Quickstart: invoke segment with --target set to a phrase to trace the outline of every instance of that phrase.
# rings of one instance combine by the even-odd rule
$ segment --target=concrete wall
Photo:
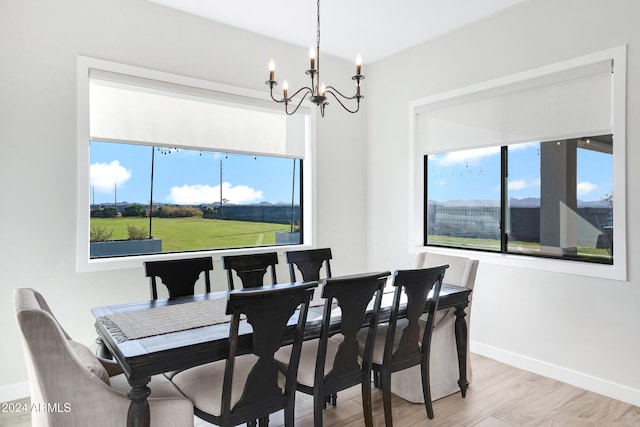
[[[0,401],[27,395],[26,374],[13,311],[12,290],[18,287],[33,287],[42,292],[61,322],[76,340],[91,346],[95,337],[91,307],[149,299],[148,283],[141,265],[135,268],[86,273],[76,272],[76,216],[69,213],[69,207],[77,206],[77,131],[76,58],[81,55],[262,91],[268,97],[266,84],[268,58],[277,58],[279,75],[287,76],[292,88],[306,84],[307,47],[297,47],[182,13],[144,0],[1,0],[0,5],[0,178],[0,326],[4,348],[0,357]],[[365,114],[352,115],[331,106],[324,119],[317,121],[316,174],[315,201],[318,207],[316,218],[317,246],[332,246],[334,257],[332,266],[336,274],[358,272],[365,268],[366,241],[365,230]],[[327,56],[323,57],[323,70],[326,81],[351,86],[352,63]],[[213,279],[215,288],[226,289],[226,278],[220,262],[215,260]],[[284,280],[289,277],[282,258],[277,274]],[[42,214],[42,206],[47,206],[47,215]],[[331,206],[343,206],[338,213]]]
[[[640,13],[640,2],[633,0],[536,0],[525,3],[446,35],[370,65],[367,77],[369,84],[367,127],[367,167],[368,179],[367,204],[368,268],[410,267],[414,255],[408,251],[409,166],[409,101],[623,45],[628,45],[626,162],[627,166],[627,210],[628,282],[533,269],[516,268],[481,255],[471,318],[472,350],[605,394],[640,405],[640,370],[638,366],[640,318],[640,267],[636,261],[640,254],[640,225],[633,219],[640,217],[640,195],[632,186],[640,180],[640,169],[632,166],[640,162],[640,122],[635,119],[640,113],[640,27],[636,24]]]

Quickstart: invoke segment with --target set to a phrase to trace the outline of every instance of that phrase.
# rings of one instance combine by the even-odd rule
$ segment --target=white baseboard
[[[477,354],[487,357],[512,366],[544,376],[599,394],[637,406],[640,406],[640,390],[618,384],[575,371],[541,361],[477,342],[471,340],[470,347],[470,351]]]
[[[17,383],[8,385],[0,386],[0,402],[7,402],[24,398],[30,396],[30,391],[28,382],[21,383]]]

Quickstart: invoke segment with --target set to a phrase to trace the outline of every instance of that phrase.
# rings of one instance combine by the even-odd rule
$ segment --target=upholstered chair
[[[131,387],[115,363],[98,359],[86,346],[71,339],[58,322],[41,294],[28,287],[14,290],[14,305],[28,373],[32,405],[43,408],[55,408],[55,410],[32,411],[32,425],[57,427],[86,426],[120,427],[126,425],[130,401],[127,395]],[[170,381],[161,375],[153,376],[149,385],[151,392],[149,399],[151,426],[194,426],[194,411],[192,402],[182,395]]]

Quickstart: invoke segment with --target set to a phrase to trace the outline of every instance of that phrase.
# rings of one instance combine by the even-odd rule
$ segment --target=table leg
[[[468,332],[465,318],[466,314],[465,309],[468,304],[456,306],[455,317],[456,315],[455,326],[455,335],[458,359],[459,371],[460,378],[458,382],[463,399],[466,395],[466,391],[469,384],[467,378],[467,336]]]
[[[150,410],[147,398],[150,395],[151,391],[147,385],[151,379],[149,376],[138,380],[129,380],[129,382],[132,387],[128,394],[128,396],[131,402],[128,413],[127,426],[130,427],[150,427]]]

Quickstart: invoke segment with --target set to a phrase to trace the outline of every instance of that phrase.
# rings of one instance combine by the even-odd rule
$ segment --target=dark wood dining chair
[[[260,425],[268,424],[268,415],[284,408],[285,426],[294,427],[295,390],[296,378],[309,303],[316,281],[302,284],[243,289],[230,292],[226,312],[232,316],[229,338],[229,351],[227,359],[188,369],[173,376],[173,382],[182,393],[194,403],[194,411],[197,416],[213,424],[224,426],[233,426],[243,423],[255,426],[255,420],[260,420]],[[281,346],[291,318],[300,305],[300,309],[295,326],[292,349],[287,360],[288,370],[283,375],[273,355]],[[240,321],[242,315],[246,316],[246,321],[253,328],[252,339],[252,353],[239,355],[237,351],[241,328]]]
[[[194,295],[195,291],[195,286],[201,274],[204,273],[205,285],[205,290],[207,293],[211,292],[210,271],[213,270],[212,257],[195,258],[144,262],[145,272],[146,276],[150,278],[150,287],[151,299],[158,299],[157,288],[158,284],[157,277],[165,285],[168,291],[170,299],[186,296]],[[105,359],[112,359],[112,355],[100,337],[95,340],[97,344],[96,355]]]
[[[421,365],[422,387],[427,415],[430,419],[434,418],[430,389],[429,368],[431,340],[443,277],[448,265],[429,268],[408,270],[399,270],[394,273],[393,283],[395,287],[390,319],[388,324],[380,325],[375,335],[376,339],[373,347],[372,368],[375,377],[379,378],[380,385],[383,391],[383,402],[386,427],[392,427],[391,386],[391,374],[417,365]],[[359,342],[361,353],[366,355],[369,337],[362,330],[359,334]],[[428,309],[428,316],[422,332],[419,320],[423,314],[430,292],[432,292]],[[402,328],[398,323],[399,308],[406,303],[406,318],[402,320]]]
[[[301,273],[303,281],[316,281],[320,280],[320,272],[324,264],[325,270],[325,278],[331,278],[331,269],[330,262],[332,255],[330,248],[315,249],[294,251],[287,251],[285,254],[289,269],[291,282],[296,282],[296,268]]]
[[[323,423],[322,411],[325,407],[328,396],[336,395],[340,391],[361,383],[364,419],[367,427],[372,426],[371,389],[371,357],[383,291],[389,272],[383,272],[327,279],[323,280],[323,295],[325,301],[320,338],[303,342],[297,379],[297,390],[313,396],[314,406],[314,427],[321,427]],[[367,305],[373,304],[373,314],[369,322],[368,345],[360,358],[356,336],[364,324]],[[288,346],[280,349],[275,356],[285,370],[290,355],[294,349]],[[331,313],[336,308],[335,301],[341,311],[339,325],[331,325]]]
[[[210,272],[213,268],[212,257],[195,258],[144,262],[145,272],[146,276],[150,278],[151,299],[158,299],[157,290],[157,278],[160,278],[162,283],[167,287],[170,299],[186,296],[194,295],[195,291],[195,285],[202,273],[204,273],[205,285],[205,290],[207,293],[211,292]]]
[[[222,256],[223,267],[227,270],[227,277],[229,290],[235,290],[233,273],[234,271],[242,283],[242,288],[250,288],[264,285],[264,277],[270,268],[271,283],[272,285],[277,283],[276,271],[275,266],[278,262],[278,257],[276,252],[263,253],[242,255]]]

